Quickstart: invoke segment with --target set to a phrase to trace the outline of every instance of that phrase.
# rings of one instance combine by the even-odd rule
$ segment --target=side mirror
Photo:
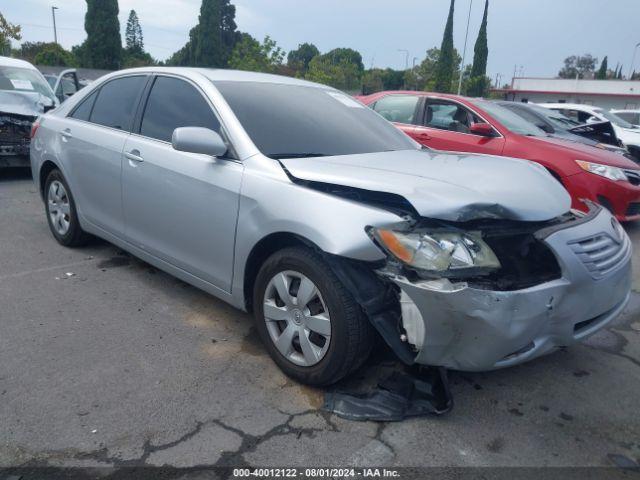
[[[175,150],[191,153],[203,154],[218,157],[225,155],[228,149],[220,135],[216,132],[210,129],[199,127],[181,127],[175,129],[172,135],[172,145]]]
[[[469,130],[471,134],[473,134],[488,137],[495,137],[495,132],[492,126],[487,123],[471,123]]]

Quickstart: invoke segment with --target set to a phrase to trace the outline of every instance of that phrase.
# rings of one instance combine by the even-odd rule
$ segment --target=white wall
[[[572,94],[556,94],[534,93],[516,93],[507,95],[507,100],[522,101],[524,98],[533,103],[556,103],[564,101],[566,103],[576,103],[594,105],[606,109],[631,109],[640,108],[640,98],[628,97],[607,96]]]

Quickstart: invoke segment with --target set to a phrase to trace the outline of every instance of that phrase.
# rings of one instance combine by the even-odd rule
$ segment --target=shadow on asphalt
[[[21,181],[31,179],[31,169],[28,167],[9,167],[7,168],[0,168],[0,182]]]

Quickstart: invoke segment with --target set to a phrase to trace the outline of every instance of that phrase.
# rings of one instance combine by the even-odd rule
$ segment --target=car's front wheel
[[[60,170],[54,169],[49,174],[45,182],[45,206],[48,223],[51,231],[53,235],[60,244],[69,247],[74,247],[84,245],[90,236],[82,230],[78,218],[75,202],[70,189]]]
[[[368,358],[373,342],[373,329],[353,297],[342,284],[320,255],[309,249],[297,247],[285,249],[272,255],[264,264],[257,275],[253,301],[256,326],[272,358],[287,375],[303,383],[318,386],[334,383],[358,368]]]

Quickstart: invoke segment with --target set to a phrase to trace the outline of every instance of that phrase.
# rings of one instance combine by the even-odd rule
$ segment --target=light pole
[[[461,90],[463,74],[465,66],[465,61],[467,42],[469,30],[471,12],[473,1],[474,0],[470,0],[470,1],[467,26],[465,36],[465,40],[464,44],[462,60],[459,77],[459,83],[457,93],[459,95],[461,94]]]
[[[630,81],[633,73],[633,69],[635,61],[635,59],[638,47],[640,46],[640,42],[635,45],[633,54],[632,61],[630,66],[629,75],[629,79]]]
[[[403,76],[403,89],[406,89],[406,71],[408,70],[409,56],[409,51],[405,49],[396,49],[400,52],[403,52],[405,55],[405,73]]]
[[[405,53],[405,70],[408,70],[409,56],[409,51],[405,49],[398,49],[399,52],[401,52]]]
[[[59,9],[57,8],[59,7],[53,6],[51,8],[53,21],[54,39],[54,40],[56,44],[58,43],[57,36],[56,22],[55,15],[55,10]]]

